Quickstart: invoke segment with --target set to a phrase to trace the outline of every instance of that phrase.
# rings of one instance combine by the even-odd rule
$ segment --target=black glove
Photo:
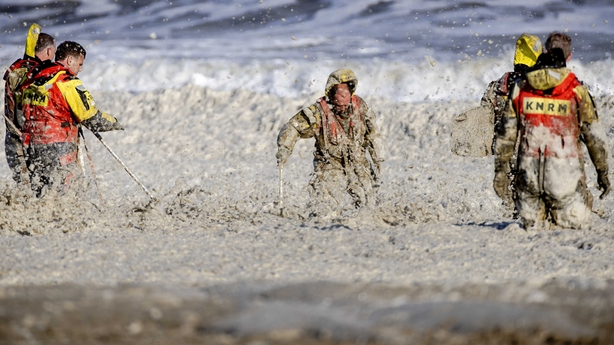
[[[607,171],[605,172],[598,172],[598,174],[597,179],[599,188],[602,192],[601,196],[600,194],[600,199],[603,199],[609,194],[610,190],[610,184],[608,175]]]
[[[103,132],[117,130],[124,130],[124,127],[115,118],[105,114],[105,117],[99,110],[94,116],[88,119],[81,122],[82,125],[91,130],[95,132]]]
[[[110,122],[92,127],[95,127],[97,132],[104,132],[118,130],[124,130],[124,126],[122,125],[117,121],[115,122]]]
[[[124,126],[117,121],[113,124],[115,125],[110,126],[111,129],[109,130],[124,130]]]

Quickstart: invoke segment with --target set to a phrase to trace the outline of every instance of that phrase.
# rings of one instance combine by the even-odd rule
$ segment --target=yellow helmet
[[[526,65],[530,67],[534,66],[539,56],[542,52],[542,44],[540,38],[536,36],[524,33],[516,40],[516,48],[514,58],[514,65],[522,64]]]
[[[30,57],[35,57],[35,48],[37,43],[38,37],[41,32],[41,27],[38,23],[33,23],[30,27],[27,35],[26,42],[25,55],[29,56]]]
[[[332,88],[338,84],[346,83],[349,87],[352,95],[355,93],[358,81],[356,76],[352,70],[348,69],[339,69],[334,71],[330,74],[326,84],[325,93],[328,97]]]

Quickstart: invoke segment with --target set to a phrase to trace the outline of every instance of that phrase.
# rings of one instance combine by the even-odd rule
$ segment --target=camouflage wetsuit
[[[481,106],[489,107],[494,114],[494,128],[498,126],[501,120],[503,112],[508,102],[512,86],[517,85],[520,87],[524,86],[526,72],[535,64],[542,50],[541,40],[536,36],[524,33],[516,40],[516,48],[514,56],[514,71],[505,73],[502,77],[490,83],[481,100]],[[495,167],[495,175],[493,181],[493,188],[498,195],[509,208],[513,207],[510,169],[508,164]],[[495,153],[496,139],[496,135],[493,139],[492,152]]]
[[[344,204],[347,198],[357,207],[364,205],[373,201],[372,189],[375,182],[379,177],[380,165],[385,158],[385,151],[375,124],[375,114],[363,99],[354,94],[358,80],[352,71],[347,69],[334,71],[328,79],[325,91],[326,96],[318,100],[312,105],[301,110],[283,126],[278,136],[278,164],[283,165],[291,153],[295,144],[299,138],[315,138],[314,163],[314,171],[310,184],[310,194],[320,200],[328,200],[338,204]],[[351,102],[346,112],[339,114],[335,112],[330,93],[333,87],[342,83],[348,84],[352,94]]]

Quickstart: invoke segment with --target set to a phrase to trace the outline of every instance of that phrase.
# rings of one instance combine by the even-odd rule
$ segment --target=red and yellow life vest
[[[539,157],[541,153],[546,156],[554,156],[564,158],[581,157],[582,153],[579,146],[579,137],[578,106],[579,102],[574,89],[581,85],[573,73],[569,74],[560,84],[549,90],[537,90],[526,84],[521,90],[518,97],[514,99],[515,107],[520,115],[520,133],[522,137],[520,149],[527,155],[534,157]]]
[[[78,129],[70,106],[64,94],[66,89],[73,80],[77,79],[71,75],[68,69],[57,63],[49,63],[42,68],[33,70],[27,77],[27,81],[23,86],[23,109],[25,120],[22,137],[23,145],[40,145],[63,142],[77,142]]]

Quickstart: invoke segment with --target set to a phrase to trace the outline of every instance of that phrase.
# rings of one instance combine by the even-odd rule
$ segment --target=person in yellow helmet
[[[512,86],[516,83],[523,83],[526,74],[536,63],[542,52],[542,44],[540,38],[536,36],[524,33],[517,39],[514,57],[514,70],[506,73],[500,78],[490,83],[481,100],[481,105],[490,107],[494,114],[494,124],[496,128],[501,119],[502,113],[508,101]],[[512,198],[510,169],[509,165],[497,166],[496,164],[493,185],[494,190],[508,208],[513,209],[514,205]],[[494,152],[496,136],[494,137],[492,147]]]
[[[379,179],[381,164],[385,158],[385,150],[376,126],[375,113],[362,98],[355,94],[358,80],[353,71],[345,68],[331,72],[325,87],[325,96],[319,99],[313,104],[301,110],[282,127],[277,138],[278,151],[276,156],[278,167],[282,169],[291,154],[295,144],[300,139],[315,138],[314,163],[314,171],[310,184],[310,193],[314,200],[335,205],[345,205],[349,202],[356,208],[374,202],[373,188]]]
[[[4,114],[6,127],[5,144],[5,153],[8,165],[12,171],[12,178],[19,184],[25,184],[29,183],[29,176],[26,164],[26,159],[21,140],[21,134],[25,119],[23,115],[21,104],[21,87],[25,79],[26,74],[38,65],[44,61],[52,60],[56,52],[55,39],[51,36],[41,31],[41,26],[35,23],[30,26],[26,40],[26,49],[23,57],[15,61],[6,71],[3,78],[5,81],[5,110]]]

